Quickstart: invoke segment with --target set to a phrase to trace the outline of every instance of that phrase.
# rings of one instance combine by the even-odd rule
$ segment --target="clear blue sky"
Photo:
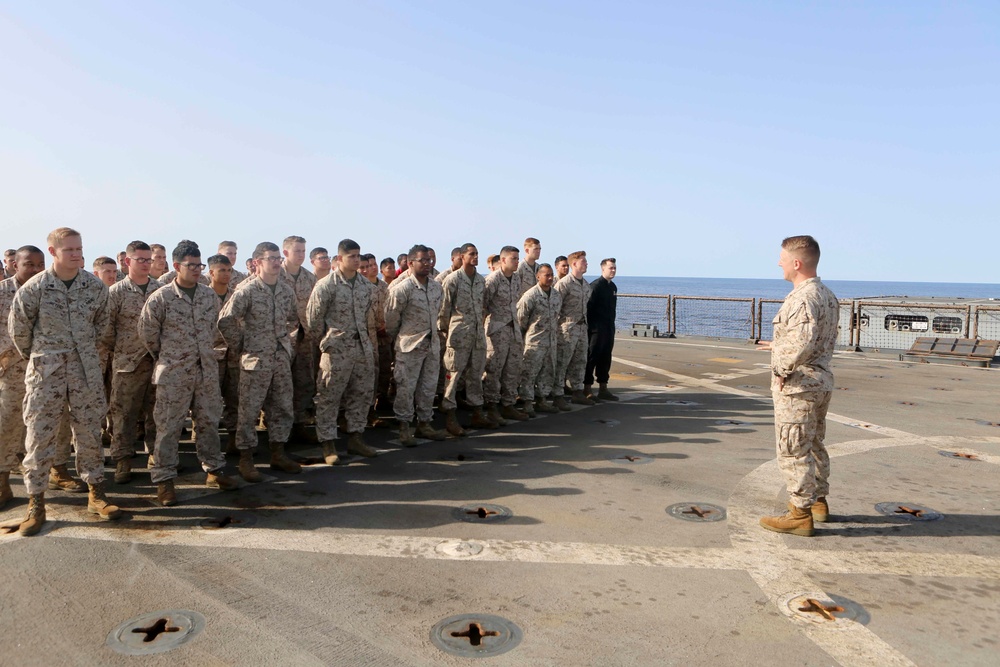
[[[211,252],[222,238],[237,240],[243,258],[257,242],[297,234],[332,249],[346,235],[382,258],[421,241],[443,253],[469,239],[485,253],[534,235],[542,240],[544,260],[582,248],[593,259],[616,255],[621,275],[779,277],[777,246],[783,236],[812,232],[824,247],[821,275],[830,279],[1000,282],[994,248],[1000,232],[1000,2],[981,2],[297,2],[0,2],[0,245],[43,244],[46,231],[65,224],[82,230],[87,258],[113,253],[134,238],[171,244],[190,237]]]

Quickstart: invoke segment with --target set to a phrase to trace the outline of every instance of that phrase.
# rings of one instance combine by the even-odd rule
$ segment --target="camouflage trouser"
[[[237,426],[238,414],[240,369],[238,364],[238,360],[234,363],[223,359],[219,364],[219,370],[220,388],[224,407],[221,419],[222,424],[232,439]]]
[[[135,455],[136,425],[141,417],[145,426],[145,449],[149,453],[156,438],[156,428],[153,413],[156,398],[155,387],[151,382],[154,362],[147,354],[139,363],[133,372],[115,372],[112,382],[110,413],[112,426],[111,457],[115,461]]]
[[[315,399],[317,436],[320,441],[334,440],[337,436],[337,415],[343,401],[347,431],[352,434],[364,431],[367,421],[368,410],[371,405],[373,386],[372,380],[373,372],[372,357],[363,347],[360,339],[337,343],[335,351],[322,352]]]
[[[568,331],[561,331],[558,342],[556,375],[554,381],[554,387],[559,388],[564,380],[569,382],[571,389],[578,391],[583,389],[583,383],[588,351],[588,336],[586,324],[576,324]]]
[[[291,364],[291,370],[293,397],[294,423],[306,423],[311,420],[314,407],[314,398],[316,391],[316,377],[317,357],[319,353],[316,342],[310,336],[305,336],[297,344],[295,354]]]
[[[29,494],[43,493],[47,488],[49,470],[57,461],[57,435],[65,407],[69,406],[69,422],[76,447],[76,469],[85,483],[94,484],[103,482],[104,473],[101,437],[101,421],[108,410],[102,385],[94,388],[88,386],[83,366],[76,351],[42,357],[46,368],[44,373],[33,371],[31,361],[26,377],[26,394],[23,406],[23,416],[26,427],[25,486]]]
[[[418,421],[429,422],[433,417],[433,404],[440,365],[439,347],[426,340],[414,350],[406,353],[397,350],[395,355],[394,378],[397,386],[394,407],[395,418],[402,422],[412,422],[415,411]]]
[[[818,497],[827,497],[829,490],[829,458],[824,442],[826,427],[826,417],[832,393],[819,391],[786,395],[772,391],[774,402],[777,455],[779,467],[784,474],[790,501],[796,506],[802,508],[810,508]]]
[[[68,404],[64,408],[56,434],[55,457],[52,463],[53,466],[68,464],[72,457],[72,453],[75,442],[72,431]]]
[[[388,396],[393,373],[392,368],[394,349],[389,338],[384,336],[379,338],[378,349],[377,383],[376,394],[376,398],[384,397]]]
[[[518,385],[520,378],[523,353],[522,345],[516,341],[513,326],[506,326],[487,337],[486,368],[484,383],[484,399],[486,403],[501,403],[505,405],[512,405],[516,402]]]
[[[293,385],[291,369],[291,361],[283,348],[276,351],[272,362],[267,370],[250,370],[240,368],[238,417],[236,445],[238,449],[254,449],[257,445],[256,427],[261,409],[265,411],[269,440],[273,443],[287,443],[293,422]]]
[[[483,383],[482,379],[486,363],[486,350],[482,347],[465,347],[457,348],[448,346],[445,350],[443,366],[449,375],[441,403],[442,410],[452,410],[456,408],[456,394],[460,385],[464,384],[466,391],[466,398],[469,404],[475,407],[482,406],[484,401],[483,394]]]
[[[151,481],[157,483],[177,477],[178,443],[189,409],[197,433],[196,452],[202,467],[206,472],[223,468],[226,460],[220,450],[218,425],[222,410],[222,401],[217,385],[213,382],[206,382],[203,373],[199,367],[198,374],[185,384],[157,386],[154,416],[157,430],[153,456],[154,464],[151,470]]]
[[[26,430],[23,419],[23,401],[25,393],[25,384],[24,380],[27,364],[27,360],[19,360],[11,364],[0,376],[0,473],[17,470],[20,464],[18,454],[24,455]]]
[[[378,395],[379,385],[379,349],[377,336],[370,336],[370,340],[372,347],[372,391],[371,407],[373,408]]]
[[[556,350],[552,345],[538,346],[531,345],[525,348],[520,383],[519,395],[526,403],[535,400],[537,386],[537,394],[538,398],[544,398],[554,391],[553,385],[557,358]]]

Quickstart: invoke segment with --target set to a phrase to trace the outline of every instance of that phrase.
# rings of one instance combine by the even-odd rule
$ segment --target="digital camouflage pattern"
[[[526,261],[521,261],[518,265],[516,272],[520,282],[518,298],[522,296],[529,290],[537,284],[537,279],[535,273],[538,265],[537,263],[533,266],[529,265]]]
[[[557,353],[557,366],[554,384],[559,387],[564,380],[569,382],[571,389],[582,392],[587,356],[588,341],[587,318],[587,305],[590,294],[589,284],[584,278],[576,279],[571,273],[559,280],[554,287],[562,299],[559,318],[559,343]]]
[[[476,408],[483,405],[483,387],[482,378],[486,364],[486,339],[483,301],[485,289],[485,279],[476,272],[471,278],[462,269],[448,275],[442,283],[443,298],[437,324],[438,330],[446,333],[443,367],[448,375],[441,406],[444,411],[456,409],[456,395],[459,385],[464,384],[468,403]]]
[[[0,329],[0,473],[13,471],[19,469],[20,463],[18,456],[25,454],[25,439],[26,431],[23,419],[23,401],[25,393],[25,377],[28,361],[22,358],[9,335],[7,324],[15,293],[20,286],[15,277],[10,277],[0,282],[0,321],[3,325]]]
[[[524,339],[524,354],[519,393],[523,400],[532,401],[537,396],[543,399],[555,390],[553,386],[556,369],[559,338],[559,318],[562,302],[561,294],[552,287],[547,293],[537,284],[522,295],[517,305],[518,324]]]
[[[517,303],[521,293],[519,276],[515,271],[509,279],[498,269],[489,274],[485,280],[484,300],[485,326],[487,338],[486,371],[484,381],[484,399],[486,403],[501,403],[506,406],[513,405],[517,397],[517,386],[520,379],[523,350],[523,337],[517,322]]]
[[[309,299],[317,281],[316,276],[302,265],[297,274],[293,276],[283,267],[281,271],[279,282],[283,282],[291,288],[295,296],[297,319],[294,329],[290,332],[294,348],[292,353],[293,401],[294,423],[304,423],[310,420],[314,407],[313,403],[316,390],[316,375],[319,351],[317,340],[309,335],[304,326]]]
[[[408,277],[395,289],[390,289],[386,306],[386,330],[390,338],[394,340],[395,360],[394,376],[397,388],[394,410],[396,419],[406,422],[412,421],[415,411],[419,421],[430,421],[433,416],[433,403],[440,366],[440,343],[437,326],[443,295],[442,285],[429,278],[424,286],[413,277]]]

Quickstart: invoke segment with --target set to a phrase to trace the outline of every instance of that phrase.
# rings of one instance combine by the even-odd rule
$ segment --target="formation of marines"
[[[570,411],[569,402],[592,406],[596,400],[618,400],[607,388],[610,349],[596,364],[599,390],[592,390],[594,359],[588,364],[588,306],[591,296],[585,251],[557,258],[555,266],[539,262],[541,243],[532,237],[525,241],[523,262],[518,247],[504,246],[488,276],[478,274],[479,250],[470,242],[452,250],[450,267],[439,273],[434,250],[418,243],[396,259],[377,261],[350,238],[339,242],[335,256],[319,246],[308,253],[313,272],[306,268],[306,239],[296,236],[256,245],[244,274],[235,268],[237,245],[226,240],[205,263],[197,243],[181,240],[167,258],[166,247],[133,240],[116,259],[101,257],[85,272],[81,233],[63,226],[47,237],[48,270],[42,249],[26,244],[4,259],[7,277],[0,286],[0,437],[0,509],[13,498],[9,474],[21,469],[30,504],[18,532],[34,536],[45,522],[45,490],[88,491],[88,511],[108,521],[123,515],[107,497],[103,446],[108,444],[117,484],[130,482],[137,441],[142,439],[158,503],[168,507],[177,503],[178,442],[190,417],[197,455],[209,487],[233,491],[240,483],[226,472],[226,453],[238,455],[238,476],[250,483],[264,479],[254,464],[258,423],[266,425],[272,469],[294,474],[302,468],[285,450],[291,438],[319,443],[327,465],[341,462],[336,442],[346,432],[346,453],[368,458],[378,453],[364,441],[365,430],[380,423],[390,403],[402,446],[467,435],[456,411],[460,404],[471,409],[469,428],[499,428],[510,420],[525,421],[540,412]],[[445,418],[443,431],[433,426],[435,401]],[[66,468],[73,447],[76,451],[77,481]],[[601,263],[605,280],[614,275],[614,259]],[[228,450],[222,451],[219,426],[228,432]]]

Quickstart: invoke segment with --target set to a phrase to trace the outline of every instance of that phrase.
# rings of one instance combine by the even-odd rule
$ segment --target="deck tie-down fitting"
[[[451,632],[451,637],[462,637],[467,638],[472,646],[480,646],[483,637],[499,636],[500,632],[496,631],[484,630],[481,624],[477,623],[470,623],[467,630],[460,632]]]
[[[816,613],[822,616],[828,620],[837,620],[832,612],[845,612],[844,607],[835,605],[825,605],[818,601],[812,598],[805,599],[806,606],[797,608],[801,612]]]

